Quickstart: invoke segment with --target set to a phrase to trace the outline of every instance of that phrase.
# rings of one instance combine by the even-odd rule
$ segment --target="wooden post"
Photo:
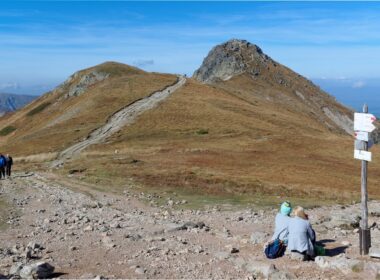
[[[368,228],[368,208],[367,203],[368,199],[367,184],[367,172],[368,162],[362,159],[361,172],[361,209],[362,215],[361,219],[359,235],[360,243],[360,255],[368,255],[369,251],[370,243],[370,231]],[[363,107],[363,113],[368,113],[368,106],[365,104]],[[364,150],[368,152],[368,143],[364,141]]]

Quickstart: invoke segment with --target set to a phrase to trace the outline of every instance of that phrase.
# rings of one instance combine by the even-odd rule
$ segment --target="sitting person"
[[[313,230],[309,221],[308,222],[308,217],[305,213],[303,207],[297,206],[294,210],[295,217],[290,219],[289,224],[289,229],[288,244],[287,249],[293,252],[297,252],[302,254],[306,257],[303,259],[313,259],[315,256],[315,252],[314,248],[316,239],[314,230]]]
[[[291,205],[289,202],[283,202],[280,208],[280,212],[276,215],[275,222],[275,230],[271,240],[276,240],[274,239],[278,238],[283,241],[284,241],[285,245],[287,243],[288,231],[288,226],[291,219],[290,216],[289,216],[292,210]]]

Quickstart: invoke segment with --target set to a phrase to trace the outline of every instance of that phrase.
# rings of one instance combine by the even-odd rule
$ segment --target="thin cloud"
[[[366,83],[363,81],[357,81],[352,85],[352,89],[353,88],[359,89],[362,88],[366,86]]]
[[[145,60],[141,59],[143,60],[137,60],[133,62],[133,64],[134,66],[143,68],[144,67],[154,65],[154,61],[153,59]]]
[[[14,82],[8,82],[0,84],[0,90],[12,90],[20,88],[20,85],[18,83]]]

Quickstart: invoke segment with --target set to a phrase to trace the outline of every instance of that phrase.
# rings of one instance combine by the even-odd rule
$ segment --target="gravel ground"
[[[8,203],[10,208],[6,215],[7,227],[0,231],[0,273],[10,278],[10,270],[20,263],[26,266],[43,260],[55,267],[55,273],[48,277],[73,278],[92,278],[96,277],[115,278],[193,278],[298,279],[377,279],[380,266],[379,261],[358,255],[357,217],[360,212],[358,205],[315,208],[308,211],[310,219],[317,233],[318,238],[326,247],[328,256],[319,259],[315,262],[303,262],[290,254],[275,260],[267,260],[263,253],[263,246],[272,233],[275,210],[246,209],[222,211],[217,207],[204,210],[175,210],[173,206],[187,203],[184,201],[168,200],[165,206],[151,206],[158,198],[149,194],[135,193],[132,186],[127,186],[122,196],[94,191],[89,185],[48,173],[18,173],[11,179],[1,181],[0,198]],[[380,231],[378,227],[380,212],[380,202],[374,201],[369,204],[370,220],[373,248],[380,247]]]

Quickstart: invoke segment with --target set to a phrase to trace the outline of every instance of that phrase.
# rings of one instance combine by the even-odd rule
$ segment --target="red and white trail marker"
[[[355,113],[354,116],[354,130],[356,131],[367,132],[371,132],[375,130],[376,128],[373,124],[373,123],[376,119],[376,117],[374,115],[366,113]]]
[[[370,139],[370,133],[368,132],[361,131],[357,131],[354,133],[355,135],[356,140],[359,140],[368,142]]]

